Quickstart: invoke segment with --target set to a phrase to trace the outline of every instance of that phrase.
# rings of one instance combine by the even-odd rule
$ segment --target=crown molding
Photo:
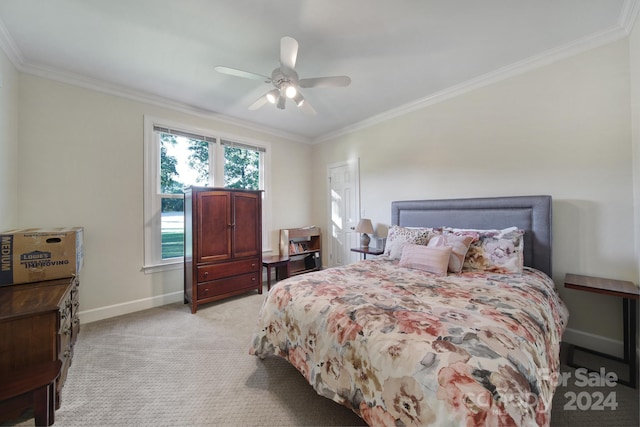
[[[273,136],[307,144],[312,143],[311,139],[300,135],[278,130],[251,122],[237,119],[217,113],[199,108],[167,98],[154,95],[122,86],[110,84],[81,75],[27,63],[2,21],[0,19],[0,46],[17,70],[23,73],[71,85],[152,105],[217,121],[249,130],[266,134]]]
[[[613,42],[625,38],[628,34],[624,28],[615,25],[615,27],[550,50],[516,63],[502,67],[486,74],[451,87],[369,118],[354,124],[326,134],[314,139],[312,143],[320,143],[364,129],[412,112],[444,101],[527,72],[578,54]],[[627,0],[634,3],[638,2],[635,0]]]
[[[23,57],[21,53],[7,29],[3,21],[0,18],[0,47],[5,53],[14,66],[20,71],[24,61]]]
[[[618,21],[620,26],[624,29],[627,35],[630,35],[632,31],[637,20],[638,14],[640,10],[640,0],[626,0],[624,4]]]
[[[300,135],[282,131],[265,126],[259,125],[255,123],[234,118],[170,99],[118,85],[109,84],[99,80],[73,73],[65,72],[55,69],[27,64],[23,64],[21,70],[24,73],[99,92],[124,98],[201,117],[218,121],[227,124],[285,139],[303,143],[311,143],[310,139]]]
[[[76,74],[26,63],[22,54],[0,18],[0,47],[20,72],[116,96],[214,120],[273,136],[307,144],[320,143],[364,129],[412,112],[444,101],[578,54],[616,41],[628,36],[633,29],[640,11],[640,0],[625,0],[617,25],[609,29],[569,43],[499,69],[374,116],[351,125],[325,134],[315,138],[310,138],[212,112],[170,99],[135,90],[127,87],[108,84],[103,81]]]

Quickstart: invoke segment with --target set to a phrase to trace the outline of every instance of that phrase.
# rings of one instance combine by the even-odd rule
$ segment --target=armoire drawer
[[[203,266],[198,266],[198,282],[204,282],[240,274],[250,272],[256,272],[261,270],[261,264],[259,258],[252,258],[247,259]]]
[[[198,284],[197,287],[197,300],[205,299],[246,289],[257,288],[260,282],[259,272],[254,272],[212,281]]]

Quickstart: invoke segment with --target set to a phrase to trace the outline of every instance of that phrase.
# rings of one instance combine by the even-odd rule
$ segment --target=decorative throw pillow
[[[477,235],[464,235],[447,234],[443,235],[437,235],[432,237],[429,241],[427,247],[443,247],[447,246],[452,248],[449,260],[448,267],[449,272],[460,273],[462,270],[465,257],[471,244],[477,239]]]
[[[433,228],[411,228],[394,225],[390,227],[387,237],[386,246],[383,255],[395,259],[399,259],[401,255],[404,245],[408,243],[422,245],[427,245],[430,235],[433,231]]]
[[[409,244],[413,244],[411,242],[399,240],[396,240],[389,248],[389,254],[388,256],[392,259],[400,259],[403,251],[404,247]]]
[[[416,269],[429,272],[444,277],[447,273],[447,269],[452,248],[447,246],[437,247],[430,247],[422,245],[406,244],[404,248],[399,262],[399,266]]]
[[[462,235],[466,235],[470,232],[474,233],[478,233],[478,239],[471,244],[465,258],[463,266],[463,270],[476,270],[489,271],[499,273],[522,273],[524,258],[524,231],[515,227],[511,227],[500,230],[472,230],[445,228],[444,234]]]

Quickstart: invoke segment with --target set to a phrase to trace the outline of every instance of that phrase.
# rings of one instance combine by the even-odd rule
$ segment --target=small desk
[[[290,261],[288,256],[268,256],[263,258],[262,263],[263,267],[267,267],[267,282],[268,290],[270,290],[271,282],[271,268],[276,268],[277,276],[278,279],[284,279],[289,277],[290,273],[289,263]]]
[[[621,297],[623,305],[624,354],[622,358],[617,357],[592,350],[582,347],[570,345],[568,355],[568,365],[575,368],[582,367],[573,363],[573,352],[574,348],[606,358],[624,363],[628,366],[629,372],[629,381],[619,380],[618,382],[629,386],[633,388],[637,388],[637,368],[636,341],[637,319],[637,305],[636,300],[640,299],[640,289],[631,282],[625,281],[572,274],[566,274],[564,284],[566,288],[614,296]]]
[[[364,254],[364,259],[366,259],[367,254],[376,256],[379,255],[383,254],[384,251],[382,249],[366,247],[360,247],[358,248],[351,248],[351,251]]]

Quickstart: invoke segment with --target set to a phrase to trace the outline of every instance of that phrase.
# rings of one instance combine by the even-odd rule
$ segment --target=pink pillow
[[[430,247],[422,245],[408,244],[403,248],[401,257],[399,263],[400,266],[410,268],[426,271],[441,276],[446,276],[451,252],[452,248],[447,246],[439,247]]]
[[[473,235],[454,235],[451,234],[447,235],[438,235],[431,238],[428,243],[427,247],[451,247],[452,250],[450,256],[448,264],[448,271],[455,273],[460,273],[462,270],[465,258],[471,244],[477,237]]]

